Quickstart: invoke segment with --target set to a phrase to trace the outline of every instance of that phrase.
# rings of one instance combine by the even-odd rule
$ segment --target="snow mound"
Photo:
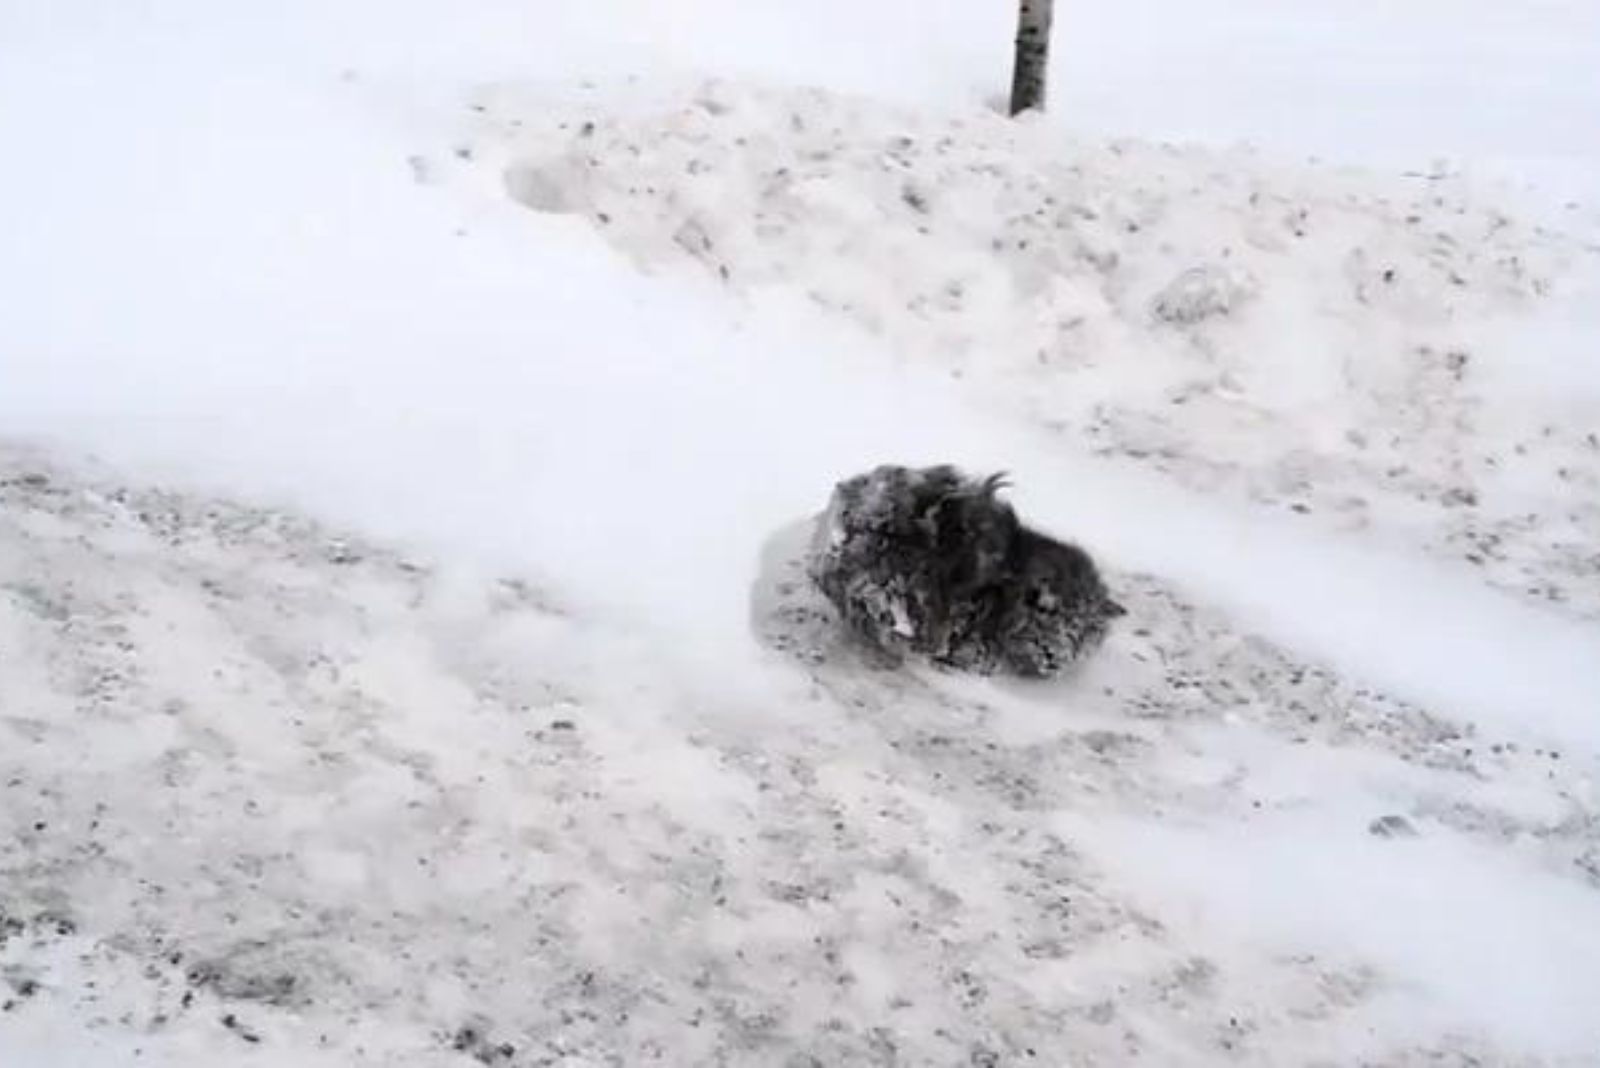
[[[919,362],[943,368],[998,404],[1072,436],[1097,453],[1150,465],[1192,486],[1312,516],[1331,529],[1365,531],[1457,560],[1492,584],[1581,617],[1600,618],[1600,377],[1587,373],[1579,328],[1558,325],[1600,279],[1597,250],[1518,218],[1493,195],[1452,176],[1386,176],[1275,166],[1250,154],[1134,142],[1089,143],[982,112],[930,117],[819,91],[779,91],[712,82],[669,106],[569,103],[511,87],[484,91],[472,106],[462,157],[534,211],[579,214],[648,270],[695,264],[740,293],[776,285],[799,290]]]

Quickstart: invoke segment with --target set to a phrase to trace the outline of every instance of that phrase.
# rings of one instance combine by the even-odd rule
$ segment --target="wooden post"
[[[1044,110],[1050,39],[1054,0],[1019,0],[1020,4],[1010,105],[1010,113],[1014,116],[1026,110]]]

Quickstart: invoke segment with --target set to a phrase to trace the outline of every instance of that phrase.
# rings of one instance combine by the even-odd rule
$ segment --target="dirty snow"
[[[1014,125],[985,110],[1009,27],[971,3],[757,4],[292,3],[258,11],[165,0],[141,7],[0,5],[0,212],[0,954],[0,1061],[7,1065],[1058,1064],[1600,1064],[1600,792],[1600,382],[1591,351],[1600,276],[1593,205],[1569,199],[1596,177],[1593,5],[1548,0],[1510,17],[1488,4],[1232,4],[1226,13],[1147,0],[1064,20],[1052,119]],[[1043,686],[882,669],[845,648],[799,573],[808,520],[836,478],[885,460],[1012,468],[1023,514],[1094,551],[1130,618],[1082,674]]]

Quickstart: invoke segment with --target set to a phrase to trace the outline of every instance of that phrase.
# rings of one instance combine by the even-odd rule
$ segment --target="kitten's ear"
[[[1012,484],[1008,473],[1001,471],[988,476],[981,485],[980,492],[985,496],[992,497],[1002,490],[1010,488]]]

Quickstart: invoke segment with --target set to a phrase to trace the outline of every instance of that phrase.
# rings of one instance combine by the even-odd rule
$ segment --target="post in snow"
[[[1053,0],[1020,0],[1010,112],[1014,116],[1028,110],[1042,110],[1044,106],[1053,8]]]

